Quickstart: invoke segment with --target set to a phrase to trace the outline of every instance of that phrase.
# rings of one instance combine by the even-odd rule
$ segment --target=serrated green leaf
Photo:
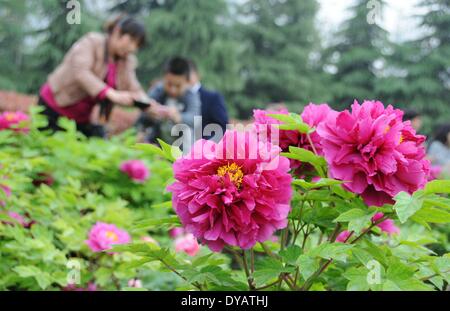
[[[401,192],[393,199],[397,202],[394,204],[394,208],[401,223],[405,223],[409,218],[422,208],[424,200],[424,197],[420,193],[416,195],[416,194],[412,196],[405,192]]]

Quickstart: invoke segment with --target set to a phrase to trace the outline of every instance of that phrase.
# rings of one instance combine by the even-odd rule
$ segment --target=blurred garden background
[[[332,0],[202,0],[198,1],[174,0],[81,1],[81,24],[67,24],[67,1],[42,0],[38,1],[16,1],[0,0],[0,89],[27,94],[36,94],[48,75],[59,63],[71,45],[85,33],[91,31],[100,31],[105,19],[113,13],[127,12],[136,16],[146,24],[149,35],[148,43],[139,53],[138,76],[144,88],[160,77],[161,69],[168,57],[179,54],[197,61],[205,85],[224,94],[231,117],[242,120],[250,117],[254,108],[264,107],[270,103],[284,102],[292,112],[298,112],[310,102],[327,102],[336,109],[347,108],[354,100],[377,99],[403,109],[413,108],[424,115],[424,125],[421,132],[431,134],[435,124],[447,121],[450,117],[449,91],[450,87],[450,0],[377,1],[355,0],[340,1]],[[5,105],[7,100],[0,96],[0,104]]]

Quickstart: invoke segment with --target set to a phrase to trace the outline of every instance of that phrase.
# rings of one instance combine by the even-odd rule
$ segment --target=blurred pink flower
[[[387,219],[377,225],[382,231],[387,233],[390,235],[398,234],[400,233],[400,229],[397,227],[395,225],[394,221],[391,219]],[[385,215],[382,213],[376,213],[372,219],[373,224],[374,223],[381,219]]]
[[[336,241],[336,242],[345,243],[347,241],[351,234],[352,233],[346,230],[345,230],[343,231],[337,236]]]
[[[15,112],[5,112],[0,114],[0,130],[3,130],[12,129],[17,132],[22,132],[26,133],[30,130],[24,126],[29,120],[29,119],[28,115],[27,115],[22,112],[19,111]]]
[[[189,233],[179,237],[175,240],[175,248],[176,252],[180,252],[182,251],[186,253],[190,256],[195,256],[198,252],[200,248],[200,244],[199,246],[197,239],[193,236],[195,235]]]
[[[21,225],[24,227],[26,227],[28,223],[26,221],[24,217],[19,214],[15,212],[10,211],[9,213],[8,211],[8,216],[14,219]]]
[[[132,240],[129,235],[126,231],[118,229],[114,224],[110,224],[99,222],[97,222],[90,230],[88,238],[85,242],[90,248],[94,252],[99,252],[110,249],[112,245],[119,244],[124,244],[128,243]]]
[[[18,224],[27,229],[31,228],[36,222],[37,221],[31,220],[29,222],[29,216],[27,212],[25,215],[27,217],[25,217],[18,213],[11,211],[7,212],[0,212],[1,213],[5,213],[11,218],[15,220]],[[17,224],[15,222],[3,221],[2,221],[2,223],[13,226]]]
[[[2,190],[6,196],[7,197],[11,196],[12,193],[10,188],[8,186],[2,185],[0,183],[0,190]],[[5,202],[0,200],[0,206],[5,206]]]
[[[131,179],[137,182],[141,183],[145,182],[148,178],[150,174],[149,170],[143,161],[139,160],[130,160],[123,162],[120,166],[120,170],[127,175]]]
[[[179,227],[175,227],[169,230],[169,236],[172,238],[176,238],[181,235],[185,233],[185,230],[183,228]]]
[[[128,281],[128,287],[136,288],[140,288],[144,287],[142,285],[142,281],[138,279],[132,279]]]
[[[417,135],[409,121],[405,122],[402,121],[403,112],[395,109],[391,106],[386,107],[379,101],[365,101],[361,106],[356,100],[350,112],[346,110],[337,114],[336,118],[331,118],[319,125],[317,131],[321,138],[321,142],[324,155],[329,165],[329,175],[333,178],[344,181],[344,185],[348,190],[360,195],[368,205],[381,206],[387,203],[393,203],[392,198],[401,191],[412,193],[424,186],[429,174],[429,161],[425,159],[424,136]]]
[[[442,173],[443,169],[441,166],[436,165],[432,165],[430,169],[430,173],[429,176],[428,181],[432,181],[438,179]]]
[[[263,242],[271,238],[274,232],[287,226],[287,217],[290,210],[290,201],[292,194],[291,184],[292,178],[289,174],[289,160],[279,156],[280,148],[267,143],[255,144],[260,149],[254,154],[256,158],[250,158],[250,148],[254,148],[256,138],[253,133],[245,132],[228,131],[218,144],[211,141],[202,140],[195,143],[189,154],[177,160],[173,166],[176,182],[169,186],[168,190],[172,192],[172,199],[174,208],[187,232],[191,233],[212,250],[219,251],[226,245],[238,246],[244,249],[252,248],[257,242]],[[199,149],[202,154],[196,154]]]
[[[86,288],[78,287],[77,285],[73,284],[69,284],[61,290],[66,291],[97,291],[97,287],[95,283],[89,282]]]

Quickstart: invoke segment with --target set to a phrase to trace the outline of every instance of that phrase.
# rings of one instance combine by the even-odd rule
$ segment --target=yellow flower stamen
[[[107,231],[105,235],[106,235],[106,237],[114,242],[117,242],[118,241],[118,237],[116,233],[112,231]]]
[[[5,113],[5,119],[10,122],[14,120],[15,118],[15,113]]]
[[[236,187],[240,187],[242,183],[244,174],[243,173],[240,167],[235,163],[229,164],[222,166],[218,168],[217,172],[217,176],[224,177],[227,173],[232,183],[233,182],[236,186]]]

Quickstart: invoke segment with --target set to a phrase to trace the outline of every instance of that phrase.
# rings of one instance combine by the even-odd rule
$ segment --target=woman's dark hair
[[[173,57],[165,64],[164,71],[166,73],[170,73],[179,76],[185,76],[189,81],[190,77],[191,68],[189,60],[186,59],[182,57]]]
[[[438,141],[445,145],[449,143],[448,140],[448,135],[450,132],[450,124],[441,124],[436,128],[434,137],[434,141]]]
[[[104,28],[108,34],[112,34],[114,30],[118,27],[120,31],[121,35],[129,34],[133,38],[138,41],[139,47],[145,46],[146,38],[146,31],[144,25],[132,17],[127,15],[122,14],[107,22]]]

